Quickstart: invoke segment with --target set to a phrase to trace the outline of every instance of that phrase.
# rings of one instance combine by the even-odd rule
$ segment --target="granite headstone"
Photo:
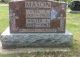
[[[9,6],[10,18],[10,30],[12,33],[15,32],[57,32],[55,33],[60,32],[65,32],[65,28],[66,18],[66,4],[64,3],[59,3],[51,1],[44,1],[46,0],[42,1],[31,1],[25,0],[27,1],[20,1],[14,2],[10,2]]]
[[[66,4],[63,2],[50,1],[46,0],[34,0],[36,1],[32,0],[28,0],[24,1],[14,1],[9,3],[9,12],[10,16],[9,14],[10,20],[10,28],[6,29],[1,35],[1,39],[2,47],[5,48],[9,49],[10,48],[21,48],[28,47],[32,48],[36,47],[36,48],[40,47],[41,48],[45,47],[48,48],[49,46],[49,48],[53,47],[51,48],[56,47],[70,47],[72,44],[72,34],[66,31],[65,32],[66,16]]]

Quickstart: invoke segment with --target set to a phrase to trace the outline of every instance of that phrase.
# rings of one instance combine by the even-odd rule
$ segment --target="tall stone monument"
[[[46,0],[28,0],[24,1],[14,1],[9,3],[9,11],[10,23],[10,27],[3,32],[1,36],[2,36],[1,41],[3,49],[4,48],[20,48],[27,47],[25,48],[30,47],[37,47],[35,48],[39,47],[43,48],[44,47],[70,47],[72,44],[72,34],[65,30],[67,29],[65,28],[66,22],[66,4],[63,2],[50,1]]]

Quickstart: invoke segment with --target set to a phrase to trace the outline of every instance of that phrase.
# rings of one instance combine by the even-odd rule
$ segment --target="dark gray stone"
[[[69,5],[70,9],[73,11],[80,11],[80,1],[72,1]]]
[[[15,48],[28,47],[70,47],[72,44],[72,34],[66,31],[65,33],[10,33],[9,29],[9,28],[5,30],[7,31],[4,31],[1,35],[2,39],[1,37],[2,47],[5,48]]]

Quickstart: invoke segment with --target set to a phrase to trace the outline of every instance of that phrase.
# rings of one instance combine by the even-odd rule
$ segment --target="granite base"
[[[72,33],[66,31],[65,33],[10,33],[9,28],[8,28],[1,34],[1,38],[2,48],[6,49],[13,48],[23,48],[28,47],[26,48],[30,47],[37,48],[35,47],[39,48],[37,47],[41,48],[40,47],[46,48],[44,47],[49,47],[53,48],[58,47],[68,47],[72,46]]]

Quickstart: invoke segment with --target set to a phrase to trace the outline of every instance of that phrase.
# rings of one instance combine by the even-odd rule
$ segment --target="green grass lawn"
[[[66,17],[67,22],[66,20],[66,26],[67,30],[73,33],[73,46],[71,48],[71,52],[69,53],[70,57],[75,57],[79,56],[80,57],[80,13],[67,13],[67,19]],[[2,32],[6,29],[9,24],[9,21],[8,14],[9,16],[8,11],[8,6],[0,6],[0,32]],[[9,55],[5,56],[7,55],[5,55],[0,55],[0,57],[16,57],[12,55],[11,56]],[[24,57],[24,53],[23,56]]]
[[[67,25],[66,26],[68,30],[69,31],[73,33],[73,45],[71,49],[72,49],[71,53],[72,57],[80,57],[80,13],[67,13]]]
[[[0,32],[3,32],[6,28],[8,25],[9,21],[8,14],[9,16],[8,11],[8,7],[4,6],[5,7],[1,6],[0,7]]]

